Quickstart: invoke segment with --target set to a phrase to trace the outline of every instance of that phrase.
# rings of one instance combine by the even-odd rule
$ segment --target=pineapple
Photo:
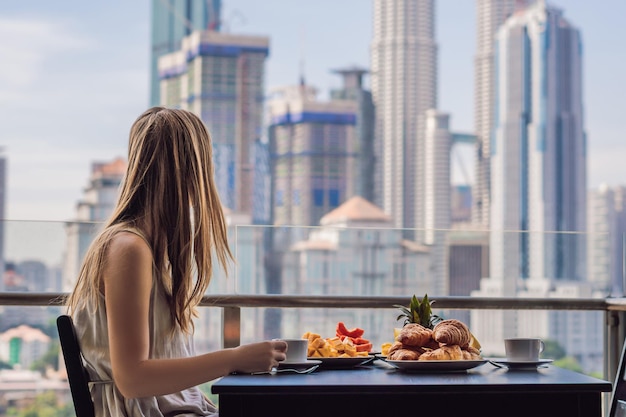
[[[435,300],[429,300],[426,293],[421,301],[414,295],[411,300],[408,308],[401,305],[393,305],[396,307],[402,312],[397,318],[397,320],[404,318],[404,322],[403,326],[410,323],[416,323],[432,330],[436,324],[442,320],[442,318],[432,313],[431,305]]]
[[[399,308],[402,313],[397,318],[397,320],[404,318],[403,326],[410,323],[416,323],[428,328],[433,329],[436,324],[443,320],[442,318],[432,313],[431,305],[434,303],[434,300],[429,300],[426,293],[421,301],[414,295],[411,300],[408,308],[401,305],[395,305],[393,306]],[[481,349],[481,345],[474,335],[470,331],[471,338],[470,345],[480,351]],[[394,340],[397,336],[397,335],[401,329],[394,329]]]

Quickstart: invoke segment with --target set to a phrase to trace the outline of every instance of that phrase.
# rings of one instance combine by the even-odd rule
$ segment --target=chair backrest
[[[626,358],[625,360],[626,352],[626,341],[623,346],[621,355],[613,386],[609,416],[610,417],[626,416],[626,408],[625,404],[626,398]]]
[[[84,365],[79,343],[71,316],[66,315],[62,315],[57,318],[57,328],[59,335],[61,348],[68,376],[69,384],[74,406],[76,417],[95,417],[94,407],[89,388],[89,377]]]

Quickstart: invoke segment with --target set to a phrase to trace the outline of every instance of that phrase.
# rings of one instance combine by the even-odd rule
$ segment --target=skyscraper
[[[158,71],[158,59],[162,56],[180,49],[182,39],[196,30],[219,30],[221,23],[220,13],[221,9],[221,0],[187,0],[183,1],[169,0],[152,0],[151,17],[151,66],[150,99],[151,106],[160,104],[160,81]]]
[[[425,128],[423,142],[423,190],[421,194],[421,201],[423,209],[423,232],[416,235],[420,242],[429,245],[431,262],[429,286],[431,294],[438,294],[447,295],[450,289],[446,255],[448,236],[448,231],[451,226],[450,156],[452,143],[452,135],[449,129],[449,115],[430,108],[425,113]]]
[[[452,144],[452,135],[449,128],[449,115],[430,108],[425,114],[424,157],[424,191],[422,195],[424,210],[424,243],[434,244],[440,240],[435,237],[438,233],[451,227],[451,202],[450,169],[450,155]]]
[[[494,148],[492,149],[491,274],[508,279],[582,280],[585,275],[585,237],[576,233],[586,232],[586,153],[582,98],[582,48],[580,32],[564,18],[561,10],[546,6],[542,0],[522,12],[516,13],[501,28],[497,35],[496,56],[497,77],[496,84]],[[515,236],[502,231],[523,231]]]
[[[66,222],[66,228],[67,241],[64,255],[63,284],[65,291],[72,288],[79,273],[81,263],[88,248],[102,223],[111,215],[117,201],[119,187],[124,176],[127,164],[126,160],[122,158],[117,158],[109,162],[92,162],[92,172],[87,186],[84,190],[83,198],[76,205],[76,219]]]
[[[354,194],[354,167],[357,159],[355,134],[356,114],[357,104],[352,100],[317,101],[316,91],[313,87],[302,85],[287,87],[274,92],[268,103],[270,120],[269,133],[271,158],[272,192],[272,220],[274,225],[287,225],[310,226],[317,225],[322,216],[338,206]]]
[[[354,166],[354,170],[351,176],[354,181],[354,194],[362,197],[371,202],[375,201],[375,183],[374,179],[375,167],[374,137],[375,113],[371,92],[363,88],[362,77],[369,71],[356,67],[351,67],[332,71],[342,76],[343,80],[342,88],[331,91],[331,99],[352,100],[357,104],[356,117],[354,150],[357,156]]]
[[[593,288],[600,291],[609,296],[621,297],[624,293],[624,248],[626,240],[626,185],[611,187],[603,183],[601,186],[588,192],[588,281],[593,284]]]
[[[374,0],[374,28],[371,49],[372,91],[376,112],[376,139],[379,143],[379,169],[374,178],[382,178],[381,184],[376,184],[378,192],[382,191],[382,207],[394,220],[397,227],[424,228],[423,194],[424,190],[424,112],[437,106],[437,46],[435,40],[435,13],[434,0]]]
[[[252,215],[253,181],[253,153],[255,140],[261,137],[263,104],[264,100],[265,62],[269,52],[269,38],[260,36],[237,35],[208,31],[198,31],[183,39],[181,50],[163,56],[159,61],[159,72],[161,80],[161,104],[170,107],[187,109],[198,115],[207,125],[212,137],[217,186],[223,205],[236,212]]]
[[[475,296],[535,297],[590,296],[589,284],[583,282],[586,272],[586,147],[583,123],[582,86],[582,46],[580,32],[565,19],[561,10],[547,6],[544,1],[539,1],[532,6],[511,16],[498,31],[494,52],[496,61],[495,66],[494,136],[491,159],[490,277],[482,280]],[[496,352],[505,337],[522,336],[556,337],[566,350],[577,351],[555,326],[557,316],[547,312],[521,312],[504,310],[499,312],[472,311],[472,328],[480,335],[484,351]],[[582,324],[577,330],[580,339],[589,339],[595,330]],[[597,344],[592,348],[587,345],[587,355],[596,355]]]
[[[495,74],[494,67],[495,35],[498,29],[511,14],[517,9],[522,9],[529,0],[476,0],[477,21],[476,30],[476,43],[477,47],[474,64],[475,68],[474,92],[475,130],[477,135],[476,150],[476,178],[472,193],[473,197],[473,208],[472,219],[475,224],[489,227],[490,205],[490,172],[491,144],[493,129]]]
[[[270,154],[269,143],[257,138],[254,144],[253,158],[254,162],[254,175],[253,196],[252,219],[253,224],[262,225],[270,224],[271,218],[271,184],[270,161]]]

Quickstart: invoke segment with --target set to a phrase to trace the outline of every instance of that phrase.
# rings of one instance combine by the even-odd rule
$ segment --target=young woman
[[[196,307],[208,286],[212,272],[213,254],[225,270],[232,256],[227,243],[225,220],[213,177],[212,148],[210,136],[201,120],[191,112],[157,107],[146,111],[132,125],[129,140],[128,166],[117,204],[110,218],[87,251],[75,288],[68,301],[68,312],[72,315],[93,385],[91,389],[97,416],[212,416],[218,412],[196,386],[235,371],[248,372],[267,371],[285,359],[286,343],[281,341],[266,341],[200,355],[194,353],[191,337]]]

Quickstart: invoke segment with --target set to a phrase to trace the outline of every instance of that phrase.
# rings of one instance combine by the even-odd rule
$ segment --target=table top
[[[378,393],[424,393],[428,392],[445,393],[498,392],[611,392],[612,383],[551,365],[537,370],[509,370],[496,367],[488,363],[467,371],[455,372],[407,372],[401,371],[382,361],[375,361],[374,364],[345,370],[321,369],[306,375],[287,373],[275,375],[228,375],[215,382],[212,386],[212,392],[216,394],[235,394],[300,393]]]

